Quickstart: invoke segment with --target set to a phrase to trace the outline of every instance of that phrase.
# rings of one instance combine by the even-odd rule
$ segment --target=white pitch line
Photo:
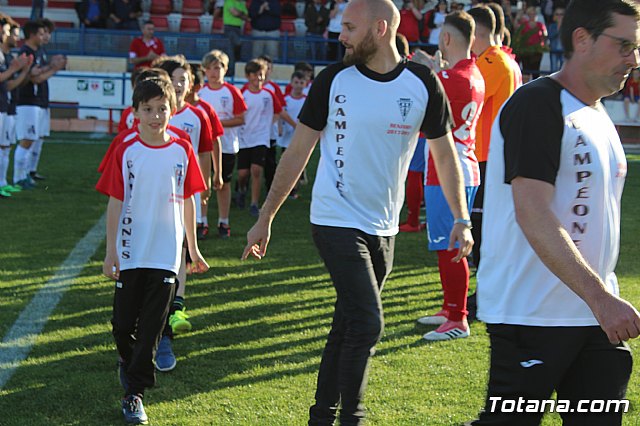
[[[105,225],[106,215],[103,215],[93,227],[77,244],[64,262],[58,269],[55,274],[36,294],[17,319],[0,344],[0,389],[2,389],[22,362],[26,359],[38,336],[44,327],[51,313],[55,308],[70,285],[79,275],[104,238],[105,234]]]

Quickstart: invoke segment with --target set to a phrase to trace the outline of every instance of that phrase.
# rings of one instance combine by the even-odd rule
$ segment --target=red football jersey
[[[454,121],[453,136],[459,156],[464,176],[464,186],[479,186],[479,175],[478,162],[474,154],[476,133],[476,126],[483,106],[485,91],[485,86],[483,77],[475,63],[475,59],[465,59],[457,63],[453,68],[441,71],[438,76],[444,88],[450,103]],[[430,155],[427,164],[427,175],[426,179],[427,185],[440,185],[433,160]]]

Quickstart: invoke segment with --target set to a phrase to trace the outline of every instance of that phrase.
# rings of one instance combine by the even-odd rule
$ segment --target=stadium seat
[[[182,13],[189,15],[200,15],[204,13],[204,8],[202,0],[184,0],[183,3]]]
[[[156,31],[167,31],[169,30],[169,26],[168,21],[166,16],[151,16],[150,19],[153,23]]]
[[[223,20],[221,19],[215,19],[214,18],[213,23],[212,33],[217,34],[222,34],[224,33],[224,29]]]
[[[154,0],[151,3],[150,13],[155,14],[161,15],[168,14],[172,12],[172,4],[171,0]]]
[[[295,24],[294,20],[288,19],[282,19],[281,23],[280,32],[284,34],[284,33],[288,33],[290,35],[295,35],[296,31]]]
[[[199,20],[198,18],[190,17],[183,17],[181,21],[180,30],[181,32],[190,33],[199,33],[200,31],[200,25]]]

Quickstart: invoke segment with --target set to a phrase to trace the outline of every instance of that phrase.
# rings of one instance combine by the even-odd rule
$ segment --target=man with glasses
[[[560,72],[522,86],[506,104],[494,123],[486,177],[482,260],[478,273],[478,317],[486,323],[491,341],[491,361],[485,411],[471,425],[538,425],[545,410],[541,400],[549,399],[555,389],[558,402],[567,401],[567,409],[561,414],[564,424],[621,425],[623,405],[612,404],[598,413],[589,412],[590,402],[623,400],[632,368],[632,356],[625,341],[640,335],[640,315],[632,305],[618,296],[618,284],[614,271],[619,249],[620,229],[620,200],[627,168],[624,152],[614,126],[599,100],[620,90],[632,69],[639,65],[638,43],[640,39],[640,7],[631,0],[573,0],[567,8],[561,31],[565,62]]]

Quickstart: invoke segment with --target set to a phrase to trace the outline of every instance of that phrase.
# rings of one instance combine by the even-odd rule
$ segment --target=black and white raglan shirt
[[[392,71],[386,74],[378,74],[362,65],[346,66],[342,64],[331,65],[321,72],[314,81],[299,117],[300,122],[315,130],[322,131],[320,139],[321,155],[312,195],[310,222],[317,225],[358,229],[370,235],[391,236],[398,232],[399,215],[404,199],[404,184],[410,161],[416,146],[419,132],[424,132],[427,138],[432,139],[443,136],[453,128],[449,104],[439,80],[427,67],[411,62],[402,62]]]
[[[516,222],[511,182],[516,176],[548,182],[555,188],[551,209],[570,236],[585,259],[603,280],[609,292],[618,295],[618,286],[614,269],[618,259],[620,232],[620,201],[627,169],[625,155],[614,125],[600,103],[593,106],[586,105],[551,78],[541,78],[520,88],[504,106],[493,126],[485,183],[482,254],[482,261],[478,273],[478,316],[483,322],[535,326],[593,326],[598,324],[587,304],[554,275],[539,259]]]

